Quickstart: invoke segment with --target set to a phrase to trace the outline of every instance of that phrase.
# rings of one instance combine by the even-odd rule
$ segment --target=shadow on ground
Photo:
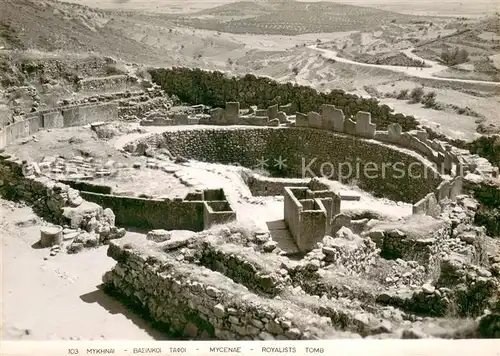
[[[291,234],[286,225],[285,221],[282,219],[278,220],[270,221],[265,222],[270,233],[271,239],[277,243],[277,247],[284,251],[286,255],[294,255],[300,252],[293,239]]]
[[[101,284],[99,285],[95,291],[85,294],[80,296],[80,299],[86,303],[96,303],[98,304],[112,314],[121,314],[131,321],[137,326],[143,330],[155,340],[168,340],[167,336],[163,333],[154,329],[143,317],[126,307],[117,300],[105,293]]]

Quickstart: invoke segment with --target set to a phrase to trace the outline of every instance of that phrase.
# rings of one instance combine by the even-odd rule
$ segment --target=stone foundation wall
[[[79,106],[68,108],[62,110],[63,122],[64,127],[81,126],[98,121],[114,121],[118,119],[118,103],[114,102],[110,102],[97,105],[91,105]]]
[[[80,80],[77,85],[77,91],[87,93],[98,92],[117,92],[129,89],[135,85],[138,89],[141,85],[133,78],[127,75],[110,75],[112,76],[95,77],[85,78]]]
[[[314,196],[314,192],[310,191],[308,187],[285,187],[283,195],[284,197],[284,220],[290,231],[296,244],[300,251],[310,251],[322,240],[324,236],[330,233],[330,222],[333,216],[340,212],[333,211],[333,200],[331,197],[322,199],[319,197]],[[337,203],[340,205],[340,197],[336,196]]]
[[[65,184],[56,182],[33,171],[27,165],[13,157],[3,154],[0,157],[0,196],[10,200],[23,201],[32,206],[35,212],[49,222],[60,225],[67,225],[74,229],[81,228],[92,236],[92,246],[109,241],[111,239],[123,237],[125,230],[116,228],[114,215],[112,211],[82,198],[78,191]],[[80,244],[80,241],[74,241],[73,245]]]
[[[203,202],[187,202],[181,199],[177,200],[159,200],[131,197],[125,197],[106,194],[101,194],[81,191],[81,194],[85,199],[96,203],[102,206],[109,208],[115,212],[116,222],[119,226],[149,229],[162,229],[171,230],[175,229],[200,231],[203,230]]]
[[[182,230],[201,231],[217,223],[222,223],[236,219],[236,215],[230,206],[226,201],[211,201],[176,199],[150,199],[131,197],[118,196],[110,194],[103,194],[85,191],[79,192],[84,199],[95,203],[112,210],[115,214],[117,226],[147,229]],[[207,203],[215,207],[215,212],[213,207],[207,209]],[[217,212],[217,208],[222,209]]]
[[[265,168],[274,176],[303,178],[303,172],[306,177],[311,177],[311,172],[318,176],[325,175],[332,179],[338,179],[348,176],[346,168],[342,166],[342,162],[351,162],[352,170],[356,171],[357,167],[368,167],[367,162],[373,162],[380,167],[378,173],[371,172],[369,177],[363,173],[363,169],[358,170],[359,174],[353,174],[343,181],[356,180],[361,188],[377,195],[400,201],[416,202],[435,190],[442,180],[431,166],[412,152],[396,149],[389,145],[382,144],[372,140],[360,139],[327,131],[304,128],[259,128],[237,127],[221,128],[212,129],[200,128],[184,130],[182,136],[173,131],[167,131],[162,134],[150,136],[136,143],[145,143],[153,147],[164,147],[169,149],[172,154],[203,161],[231,164],[236,162],[246,167],[254,168],[264,156],[271,166],[280,156],[286,160],[286,166],[279,167],[269,166]],[[398,176],[396,161],[403,167],[413,167],[412,174],[421,179],[413,178],[408,174],[398,179],[391,178]],[[385,165],[385,180],[381,173]],[[343,168],[341,176],[337,167]],[[328,167],[334,167],[333,173]]]
[[[242,173],[242,175],[253,196],[278,196],[283,194],[285,187],[307,187],[309,183],[309,179],[299,179],[277,178],[273,178],[261,176],[257,174]]]
[[[89,104],[63,107],[56,110],[48,110],[27,114],[22,121],[16,122],[7,126],[0,128],[0,149],[19,139],[25,138],[36,133],[39,129],[49,129],[76,126],[82,126],[97,121],[114,121],[118,119],[118,102],[110,102],[99,104]]]
[[[271,259],[265,259],[265,257],[256,257],[256,253],[243,251],[240,246],[232,244],[218,244],[213,241],[207,240],[202,243],[200,255],[200,264],[214,271],[220,272],[224,275],[254,291],[270,296],[274,296],[283,291],[284,286],[287,282],[283,276],[279,274],[280,265]]]
[[[128,243],[123,246],[117,241],[112,241],[107,254],[118,262],[114,269],[102,276],[106,290],[115,293],[140,309],[145,310],[160,328],[175,337],[196,339],[249,340],[332,338],[338,334],[327,320],[286,300],[270,299],[251,293],[242,285],[219,273],[200,266],[176,261],[172,256],[157,249],[153,243],[145,241],[136,244]]]

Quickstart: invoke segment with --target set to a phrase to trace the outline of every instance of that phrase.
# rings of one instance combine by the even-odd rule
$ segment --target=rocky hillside
[[[107,24],[115,19],[113,14],[79,5],[47,0],[36,1],[28,0],[0,0],[0,48],[9,49],[37,50],[44,51],[62,51],[71,53],[80,52],[93,52],[97,54],[109,55],[133,61],[137,56],[142,57],[158,57],[166,55],[148,46],[133,40],[125,36],[120,32],[113,29]]]

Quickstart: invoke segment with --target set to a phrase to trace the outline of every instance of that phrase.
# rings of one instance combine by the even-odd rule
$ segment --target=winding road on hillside
[[[307,47],[321,53],[324,58],[333,59],[338,62],[366,67],[379,68],[389,70],[396,72],[403,73],[409,76],[427,79],[437,80],[451,82],[456,82],[472,84],[477,84],[494,86],[500,88],[500,82],[462,79],[438,77],[434,75],[448,68],[447,66],[442,65],[437,62],[423,59],[411,52],[412,48],[401,51],[409,57],[418,60],[422,60],[431,67],[417,68],[419,67],[409,67],[389,65],[382,65],[363,63],[354,61],[344,58],[338,56],[336,51],[328,49],[318,48],[317,45],[312,45]]]

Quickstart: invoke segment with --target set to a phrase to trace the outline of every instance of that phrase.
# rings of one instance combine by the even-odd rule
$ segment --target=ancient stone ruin
[[[500,269],[500,243],[474,222],[477,213],[485,203],[484,192],[498,183],[498,168],[464,150],[430,137],[425,129],[406,130],[398,123],[390,123],[385,130],[378,130],[369,112],[361,111],[349,116],[333,104],[324,104],[309,113],[292,112],[293,104],[243,108],[238,101],[227,102],[225,108],[194,105],[174,106],[161,101],[165,94],[155,85],[143,91],[100,98],[88,103],[64,103],[51,110],[33,112],[0,130],[0,193],[7,199],[25,201],[50,224],[41,230],[41,246],[74,253],[108,243],[108,256],[117,262],[103,277],[105,291],[144,313],[159,329],[175,338],[234,340],[315,339],[362,337],[399,338],[445,337],[450,338],[498,336]],[[135,132],[119,133],[122,146],[113,146],[127,159],[137,161],[128,167],[81,156],[28,161],[10,153],[12,148],[47,130],[61,133],[72,127],[84,126],[101,140],[111,137],[114,122],[137,122]],[[371,174],[350,168],[372,166]],[[139,190],[149,184],[152,188],[146,194]],[[88,82],[84,88],[105,84]],[[176,188],[180,195],[165,195]],[[174,188],[163,189],[171,180]]]

